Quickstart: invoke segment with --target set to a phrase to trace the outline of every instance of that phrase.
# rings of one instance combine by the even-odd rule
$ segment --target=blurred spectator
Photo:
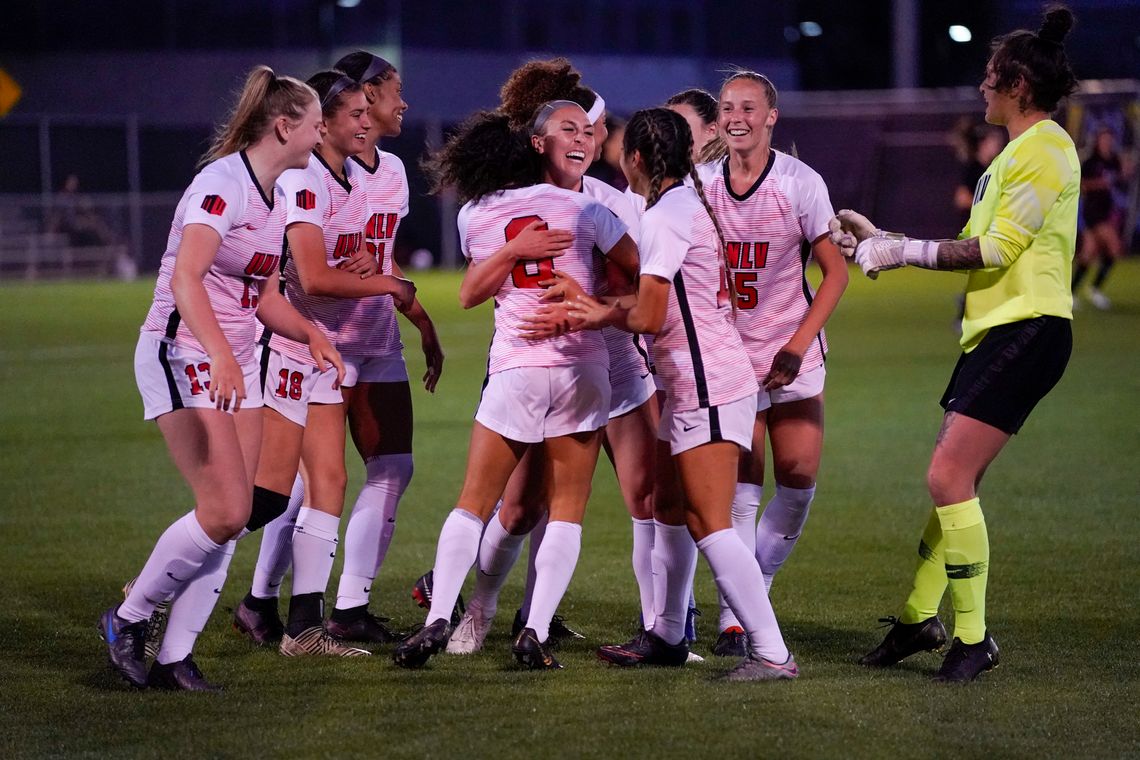
[[[114,237],[109,226],[99,214],[90,198],[80,193],[80,180],[76,174],[68,174],[59,192],[54,196],[47,224],[47,232],[66,234],[71,246],[105,246],[114,243]]]
[[[1124,214],[1124,206],[1118,194],[1131,174],[1133,166],[1117,151],[1115,134],[1110,128],[1102,127],[1097,132],[1092,152],[1082,165],[1082,177],[1081,181],[1083,230],[1072,285],[1074,296],[1078,295],[1079,286],[1092,265],[1099,260],[1100,267],[1087,294],[1088,299],[1097,309],[1108,310],[1112,305],[1101,289],[1114,263],[1124,253],[1120,229]]]

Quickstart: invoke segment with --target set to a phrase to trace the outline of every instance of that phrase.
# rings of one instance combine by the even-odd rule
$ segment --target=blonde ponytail
[[[240,92],[236,103],[228,118],[219,126],[209,149],[198,162],[199,168],[224,156],[246,149],[261,139],[276,118],[283,115],[294,121],[300,121],[306,109],[317,97],[313,89],[303,82],[291,77],[278,77],[269,66],[259,65],[250,71]]]

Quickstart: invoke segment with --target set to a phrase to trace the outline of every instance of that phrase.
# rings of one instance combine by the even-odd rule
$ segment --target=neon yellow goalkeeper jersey
[[[1008,144],[993,161],[976,185],[969,221],[959,238],[979,237],[984,260],[1001,264],[969,272],[961,344],[965,352],[971,351],[992,327],[1049,314],[1072,320],[1071,272],[1076,248],[1080,167],[1073,141],[1063,129],[1051,119],[1038,122]]]

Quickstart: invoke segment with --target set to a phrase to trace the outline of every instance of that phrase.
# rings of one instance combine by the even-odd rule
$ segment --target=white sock
[[[191,654],[197,638],[203,630],[216,604],[226,579],[237,541],[232,539],[207,558],[192,580],[183,586],[172,603],[157,661],[163,665],[181,661]]]
[[[655,521],[655,533],[652,554],[655,611],[652,632],[670,644],[679,643],[685,634],[685,628],[697,559],[697,549],[686,525],[674,526]]]
[[[545,642],[549,633],[549,625],[570,582],[580,554],[582,530],[581,524],[564,521],[550,521],[547,525],[543,539],[535,560],[536,579],[530,609],[526,618],[527,627],[533,629],[539,642]]]
[[[193,511],[173,522],[160,537],[125,601],[119,607],[116,614],[129,622],[137,622],[149,618],[157,604],[170,598],[195,576],[199,569],[210,555],[222,547],[210,539],[197,520]]]
[[[770,589],[774,576],[795,547],[808,517],[809,511],[815,492],[815,486],[805,489],[798,489],[777,485],[775,495],[767,504],[756,528],[755,555],[764,576],[766,588]]]
[[[263,599],[279,597],[279,588],[292,563],[292,543],[298,515],[303,503],[304,495],[304,480],[298,474],[295,479],[286,511],[262,528],[263,533],[251,588],[252,595]]]
[[[638,585],[643,627],[647,629],[652,628],[654,615],[654,593],[652,555],[654,543],[655,525],[653,519],[632,519],[633,540],[632,563],[635,579]]]
[[[475,588],[469,601],[468,608],[478,608],[483,619],[493,618],[496,612],[499,595],[510,571],[518,560],[526,535],[513,535],[508,532],[496,515],[491,517],[484,530],[479,549]]]
[[[731,515],[733,527],[749,550],[755,553],[757,528],[757,515],[763,494],[763,486],[757,484],[737,482],[731,509]],[[720,632],[732,627],[742,627],[723,598],[718,595],[720,610]]]
[[[386,555],[394,532],[399,501],[411,480],[413,469],[412,454],[405,453],[372,457],[366,463],[366,480],[354,505],[345,533],[344,565],[339,584],[336,607],[343,610],[367,605],[373,581]]]
[[[432,603],[425,624],[430,624],[440,619],[449,620],[467,574],[478,557],[480,541],[484,526],[482,519],[456,506],[449,514],[442,527],[438,541],[433,575]]]
[[[750,553],[733,529],[723,529],[705,537],[696,544],[709,564],[719,591],[729,604],[747,634],[750,653],[778,664],[786,662],[789,654],[779,629],[778,623],[764,587],[762,574],[754,556]]]
[[[308,507],[302,507],[299,513],[293,539],[292,551],[294,573],[292,591],[293,596],[312,593],[325,593],[335,556],[338,539],[339,517]]]
[[[529,552],[527,574],[523,600],[520,609],[521,618],[524,622],[528,620],[536,581],[536,559],[541,546],[549,519],[549,514],[545,513],[540,519],[529,535]]]

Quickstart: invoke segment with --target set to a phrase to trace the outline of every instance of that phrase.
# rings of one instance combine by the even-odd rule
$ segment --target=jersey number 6
[[[540,288],[539,282],[551,278],[554,270],[553,257],[545,257],[540,259],[531,259],[519,260],[512,269],[512,281],[515,288]],[[535,222],[543,222],[537,229],[544,230],[548,229],[548,225],[537,215],[514,218],[505,228],[505,237],[507,242],[511,241],[521,233],[526,227]]]

